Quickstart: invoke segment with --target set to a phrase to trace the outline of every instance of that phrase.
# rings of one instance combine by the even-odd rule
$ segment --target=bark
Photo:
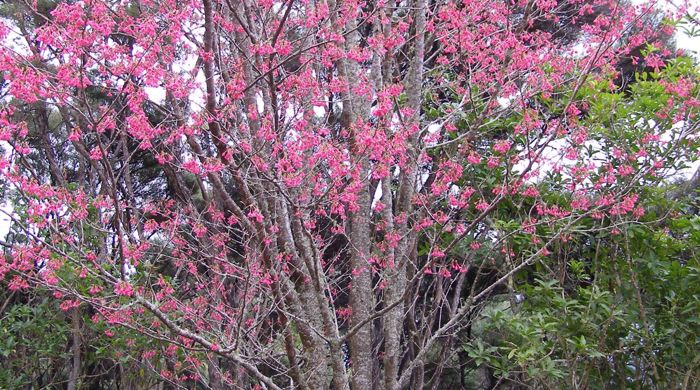
[[[371,255],[366,251],[370,247],[369,220],[368,216],[370,203],[369,194],[364,190],[358,200],[359,211],[353,214],[350,223],[351,248],[350,253],[351,259],[350,266],[356,275],[351,279],[350,304],[352,309],[351,324],[356,324],[369,317],[373,310],[373,305],[371,272],[368,268],[367,258]],[[352,389],[372,389],[372,344],[371,323],[367,323],[350,338],[351,363],[353,369],[352,384]]]
[[[46,156],[53,181],[61,187],[65,187],[65,180],[59,166],[57,157],[50,140],[49,135],[51,131],[49,123],[48,113],[46,107],[43,103],[38,103],[37,106],[38,114],[37,118],[40,123],[40,128],[38,128],[40,140],[40,142]]]
[[[211,134],[219,155],[224,162],[229,161],[226,153],[227,148],[221,136],[221,132],[217,115],[217,104],[215,95],[216,91],[214,76],[213,56],[214,42],[214,31],[213,8],[212,0],[203,0],[204,18],[204,52],[208,57],[203,60],[204,64],[203,68],[204,72],[206,87],[206,108],[211,118],[209,122],[209,130]]]
[[[75,308],[71,310],[71,326],[72,324],[71,333],[72,341],[71,352],[72,356],[71,367],[68,380],[67,387],[68,390],[75,390],[79,388],[80,384],[79,382],[82,362],[81,355],[82,341],[79,309]]]
[[[405,81],[405,85],[408,101],[408,106],[414,113],[405,125],[420,128],[420,119],[422,79],[424,54],[427,0],[417,0],[414,5],[414,15],[416,36],[413,51],[412,61]],[[386,390],[398,390],[399,365],[403,349],[401,344],[404,314],[404,304],[399,304],[393,310],[386,314],[384,330],[385,343],[384,374]],[[388,283],[386,290],[386,301],[392,302],[401,298],[407,286],[406,269],[412,249],[415,244],[415,236],[410,233],[411,227],[407,219],[403,219],[395,228],[402,238],[399,242],[396,252],[395,268],[388,270],[386,279]],[[413,210],[412,201],[413,195],[416,187],[417,167],[411,169],[405,169],[400,172],[400,183],[396,203],[396,214],[409,216]],[[414,133],[409,140],[407,153],[410,161],[417,159],[418,136]]]
[[[350,325],[359,324],[371,316],[374,310],[374,299],[372,285],[372,274],[367,260],[371,254],[368,250],[372,247],[370,233],[370,211],[372,196],[369,191],[370,185],[366,182],[359,191],[355,211],[351,213],[348,224],[349,252],[352,274],[349,297],[351,311],[350,318]],[[367,323],[349,338],[349,342],[352,371],[351,385],[353,389],[372,389],[373,378],[372,323]],[[338,77],[347,82],[349,88],[343,93],[344,103],[340,119],[341,126],[350,130],[356,121],[365,119],[369,113],[369,107],[366,99],[355,96],[352,90],[360,81],[361,73],[357,62],[338,60]],[[351,151],[357,158],[357,169],[364,178],[369,172],[368,157],[362,147],[351,141]],[[345,24],[346,31],[350,31],[346,37],[346,50],[359,46],[360,37],[356,20],[350,19]],[[329,4],[331,11],[331,22],[335,24],[339,23],[336,2],[331,0]]]

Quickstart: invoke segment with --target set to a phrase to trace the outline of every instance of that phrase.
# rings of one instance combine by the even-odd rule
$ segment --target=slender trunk
[[[351,310],[350,319],[350,326],[360,323],[372,315],[374,310],[374,299],[372,285],[372,273],[367,259],[371,256],[370,213],[372,198],[369,184],[363,181],[357,191],[356,210],[350,214],[348,231],[350,263],[353,276],[350,283],[349,301]],[[351,382],[353,390],[372,389],[374,358],[372,351],[372,323],[370,322],[360,328],[349,340],[352,375]],[[338,77],[347,81],[347,89],[343,93],[345,103],[340,118],[341,126],[352,131],[352,127],[369,115],[369,104],[366,98],[357,96],[353,92],[353,87],[360,83],[361,71],[357,62],[340,59],[338,63]],[[364,147],[352,141],[351,154],[357,157],[357,169],[359,176],[355,180],[363,180],[369,172],[370,164]],[[351,32],[347,34],[345,49],[349,51],[359,46],[360,36],[357,30],[357,21],[351,18],[345,24],[346,30]],[[332,11],[331,22],[335,24],[340,23],[336,1],[330,0],[329,5]]]
[[[61,187],[65,186],[65,180],[59,166],[58,160],[50,140],[49,134],[51,131],[49,121],[49,115],[45,105],[40,102],[37,106],[39,113],[37,119],[40,123],[41,134],[40,135],[40,143],[45,153],[51,175],[54,182]]]
[[[219,369],[219,361],[218,357],[214,356],[209,356],[207,360],[208,360],[207,371],[208,371],[209,381],[208,386],[213,390],[223,390],[224,386],[222,380]]]
[[[416,0],[414,8],[414,21],[416,34],[412,61],[405,82],[408,104],[413,113],[406,124],[409,128],[404,130],[411,132],[406,152],[411,162],[417,158],[417,145],[419,141],[415,131],[420,127],[421,91],[425,42],[424,37],[426,26],[426,18],[427,0]],[[399,386],[398,380],[401,355],[401,338],[402,337],[404,304],[399,304],[385,316],[385,357],[384,361],[385,375],[385,390],[397,390]],[[406,269],[412,248],[415,243],[415,235],[409,233],[411,228],[408,221],[403,219],[401,223],[396,223],[396,230],[402,237],[397,248],[395,268],[389,271],[386,293],[386,302],[393,302],[400,299],[407,286]],[[400,181],[396,204],[396,215],[410,215],[412,208],[412,200],[416,186],[417,171],[406,168],[400,172]]]
[[[367,258],[369,257],[368,249],[370,248],[369,215],[369,210],[371,199],[367,190],[362,190],[359,196],[358,202],[359,210],[350,217],[350,260],[351,266],[354,276],[351,281],[350,300],[350,305],[352,309],[351,318],[351,326],[364,320],[372,314],[373,306],[371,271],[368,266]],[[352,384],[352,389],[372,389],[372,376],[373,358],[371,349],[372,336],[371,332],[372,326],[371,322],[364,326],[350,338],[350,346],[352,367],[353,371]]]
[[[71,349],[72,355],[72,362],[67,385],[67,390],[76,390],[79,386],[81,363],[81,347],[82,341],[81,337],[79,308],[75,308],[71,310],[72,338],[72,345]]]

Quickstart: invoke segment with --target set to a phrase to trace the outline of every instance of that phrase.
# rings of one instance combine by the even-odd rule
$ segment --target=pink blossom
[[[467,160],[470,164],[479,164],[481,161],[481,157],[480,157],[473,152],[468,155]]]
[[[509,140],[499,140],[501,141],[497,141],[493,148],[497,152],[501,154],[505,154],[511,148],[512,144],[513,143]]]
[[[115,283],[114,291],[117,295],[130,297],[133,296],[134,292],[133,288],[130,283],[129,283],[125,281],[121,281],[116,284]]]

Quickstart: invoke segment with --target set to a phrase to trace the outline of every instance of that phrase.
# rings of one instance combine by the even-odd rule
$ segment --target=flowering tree
[[[10,3],[5,10],[0,67],[3,76],[0,138],[8,149],[0,162],[7,195],[12,199],[12,229],[0,267],[9,291],[48,290],[72,320],[70,387],[78,388],[84,348],[80,328],[86,319],[108,337],[124,338],[134,361],[156,371],[165,381],[185,387],[299,389],[439,388],[457,355],[477,368],[493,365],[470,335],[472,325],[495,296],[508,297],[512,311],[523,298],[520,286],[545,271],[565,285],[574,260],[565,253],[598,233],[619,237],[646,216],[645,192],[696,158],[698,75],[692,63],[662,45],[685,10],[661,18],[653,8],[610,1],[257,1],[43,1]],[[577,387],[582,378],[574,371],[563,383]],[[506,371],[499,373],[501,380],[525,380]],[[620,63],[633,70],[620,78]],[[666,383],[655,365],[656,384]],[[642,315],[641,328],[653,331]]]

